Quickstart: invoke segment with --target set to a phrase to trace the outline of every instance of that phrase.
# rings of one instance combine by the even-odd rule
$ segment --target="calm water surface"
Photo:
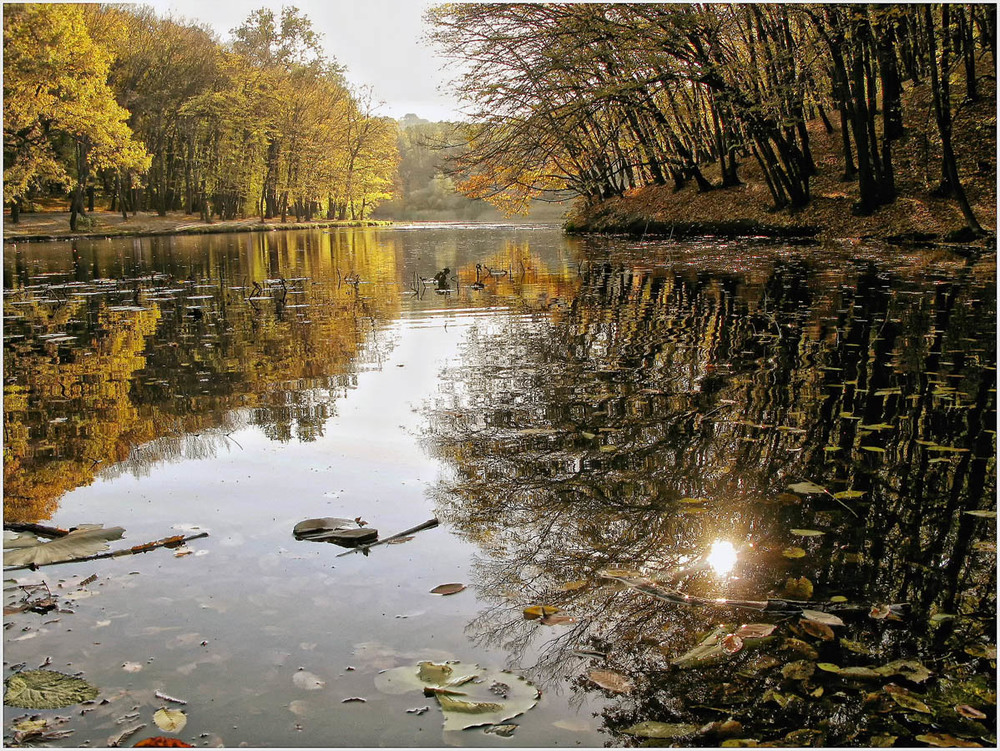
[[[669,723],[679,745],[718,745],[726,737],[807,745],[913,744],[936,732],[987,745],[995,735],[995,259],[974,262],[941,252],[710,242],[688,244],[570,239],[551,226],[410,227],[4,246],[4,500],[6,521],[124,526],[123,548],[175,534],[209,533],[178,557],[172,550],[5,574],[5,606],[23,602],[26,586],[45,580],[61,609],[5,615],[4,673],[40,667],[82,675],[111,703],[39,712],[76,732],[55,744],[102,746],[130,726],[146,723],[126,744],[154,734],[155,690],[188,701],[181,738],[198,745],[341,746],[635,746],[640,721]],[[379,691],[378,672],[423,661],[459,660],[522,674],[543,692],[511,738],[477,729],[443,732],[435,698]],[[701,598],[847,600],[831,639],[789,614],[663,601],[601,575],[609,570]],[[436,516],[443,524],[364,555],[291,536],[297,521],[324,516],[361,518],[385,537]],[[714,628],[752,622],[777,625],[772,641],[693,668],[672,663]],[[898,660],[918,662],[932,677],[890,671],[867,683],[815,666],[880,667]],[[921,697],[930,712],[903,708],[886,683]],[[560,608],[554,624],[523,617],[532,604]],[[600,688],[594,670],[609,671],[625,683]],[[469,588],[447,597],[429,591],[452,581]],[[5,705],[5,734],[26,713]],[[427,278],[448,267],[445,289]],[[732,717],[742,726],[703,728]],[[878,607],[905,604],[886,618]]]

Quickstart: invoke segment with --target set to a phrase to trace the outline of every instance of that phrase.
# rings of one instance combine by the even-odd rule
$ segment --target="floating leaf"
[[[728,630],[722,626],[714,630],[697,645],[687,652],[671,661],[671,664],[684,669],[704,664],[729,655],[719,642],[728,634]]]
[[[691,724],[679,723],[669,723],[654,721],[643,721],[620,731],[624,734],[646,738],[667,739],[679,738],[695,734],[700,730],[700,726]]]
[[[841,668],[837,665],[832,663],[824,662],[818,662],[817,667],[821,670],[837,674],[841,673]]]
[[[995,660],[997,657],[997,652],[996,645],[974,644],[965,646],[963,651],[971,656]]]
[[[3,561],[5,566],[43,565],[85,557],[107,550],[109,541],[120,539],[125,531],[121,526],[104,529],[102,525],[83,525],[63,536],[49,541],[4,552]]]
[[[842,491],[833,494],[835,498],[840,499],[852,499],[861,497],[865,495],[865,491],[851,489]]]
[[[709,500],[707,498],[699,497],[687,497],[679,499],[678,503],[689,504],[698,504],[707,502]]]
[[[631,691],[633,687],[631,682],[624,676],[616,672],[605,670],[594,670],[589,672],[587,677],[598,686],[614,693],[627,693]]]
[[[133,673],[141,671],[143,667],[142,663],[134,662],[124,662],[121,668],[127,672]]]
[[[960,715],[967,718],[979,720],[980,719],[986,719],[988,715],[977,709],[966,704],[960,704],[955,706],[955,711]]]
[[[545,616],[557,613],[560,609],[554,606],[540,605],[533,605],[524,609],[523,616],[525,620],[534,620],[542,618]]]
[[[916,740],[923,742],[936,747],[983,747],[978,743],[957,738],[947,733],[932,733],[928,734],[917,735]]]
[[[816,666],[814,663],[802,660],[786,664],[782,669],[782,676],[788,680],[796,680],[800,681],[809,679],[814,674]]]
[[[797,578],[787,578],[783,590],[785,595],[791,598],[807,600],[811,598],[814,590],[812,582],[806,577],[801,577]]]
[[[162,731],[176,733],[181,731],[187,723],[187,717],[183,711],[176,709],[171,709],[161,708],[154,713],[153,718],[154,722]]]
[[[178,739],[165,736],[155,736],[135,743],[133,747],[195,747]]]
[[[4,705],[29,709],[52,709],[66,707],[98,696],[98,689],[85,681],[59,672],[44,670],[31,670],[12,675],[5,680]]]
[[[807,634],[825,641],[829,641],[834,638],[834,634],[829,625],[815,621],[806,619],[802,619],[799,625]]]
[[[995,519],[997,516],[997,512],[988,510],[974,510],[970,511],[966,511],[965,514],[977,517]]]
[[[942,613],[935,613],[929,619],[931,623],[936,625],[955,618],[956,617],[954,614]]]
[[[588,440],[592,440],[592,439],[596,438],[596,434],[584,431],[581,431],[581,436]]]
[[[884,677],[878,670],[863,666],[841,668],[839,672],[841,677],[859,679],[876,679]]]
[[[731,654],[734,654],[742,650],[744,645],[743,639],[739,636],[735,634],[728,634],[720,640],[720,645],[723,649]]]
[[[489,734],[495,734],[504,737],[511,737],[519,726],[516,724],[495,724],[483,728],[483,732]]]
[[[830,597],[830,602],[837,603],[844,603],[848,602],[848,598],[844,596],[840,595],[835,595]]]
[[[567,582],[559,586],[558,589],[562,591],[573,591],[587,586],[588,582],[587,580],[577,580],[575,581]]]
[[[735,632],[735,635],[744,639],[764,638],[770,636],[776,628],[774,624],[760,623],[742,624]]]
[[[453,595],[466,589],[466,585],[459,583],[450,583],[439,585],[431,590],[429,593],[441,595]]]
[[[599,575],[606,578],[642,578],[643,574],[637,570],[621,569],[604,569],[599,572]]]
[[[889,684],[883,688],[897,704],[906,709],[923,713],[931,714],[933,712],[928,705],[907,690],[894,684]]]
[[[827,493],[826,488],[808,481],[791,484],[787,487],[795,493],[804,494]]]
[[[859,447],[863,450],[874,453],[885,453],[885,449],[880,447],[866,445]]]
[[[824,532],[818,530],[806,529],[791,529],[790,532],[796,535],[806,537],[816,537],[821,536],[825,534]]]
[[[536,704],[539,696],[537,689],[522,677],[511,673],[458,662],[434,663],[425,661],[418,664],[396,668],[382,672],[375,677],[375,685],[383,693],[398,694],[421,689],[437,698],[444,716],[444,730],[448,731],[488,725],[499,725],[528,710]]]
[[[792,546],[785,548],[782,552],[783,556],[790,559],[798,559],[806,556],[806,551],[799,547]]]
[[[822,623],[832,626],[845,626],[844,622],[837,616],[826,612],[806,609],[802,610],[803,617],[811,621]]]
[[[915,660],[899,659],[875,669],[879,674],[887,677],[893,675],[898,675],[915,683],[922,683],[931,677],[931,672],[922,664]]]

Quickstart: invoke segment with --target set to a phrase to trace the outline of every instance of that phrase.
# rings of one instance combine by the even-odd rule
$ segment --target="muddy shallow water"
[[[795,248],[756,242],[661,243],[567,237],[551,226],[453,225],[4,246],[5,520],[69,527],[90,522],[126,529],[118,549],[178,534],[209,533],[186,547],[5,573],[5,605],[14,610],[48,588],[59,607],[5,615],[4,675],[40,667],[79,675],[101,691],[94,703],[36,712],[5,705],[5,738],[13,743],[24,715],[47,717],[57,745],[100,745],[141,724],[125,744],[159,733],[152,716],[161,705],[183,710],[188,722],[175,736],[197,745],[338,746],[590,746],[656,743],[717,746],[727,739],[812,745],[924,744],[947,736],[988,745],[995,734],[995,277],[993,262],[853,246]],[[534,707],[505,722],[518,728],[443,730],[439,701],[420,692],[388,693],[377,682],[382,670],[450,660],[513,671],[542,692]],[[385,537],[435,517],[441,525],[363,554],[292,537],[294,524],[313,517],[359,518]],[[720,626],[726,636],[748,622],[777,627],[764,640],[728,641],[702,664],[681,659]],[[727,606],[719,598],[747,601],[810,600],[842,622],[822,630],[796,611]],[[444,582],[468,586],[454,595],[430,593]],[[525,618],[530,606],[549,606],[544,618]]]

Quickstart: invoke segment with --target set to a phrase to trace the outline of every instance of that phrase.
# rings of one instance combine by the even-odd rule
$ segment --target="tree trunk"
[[[20,199],[16,198],[11,201],[11,212],[10,219],[12,224],[19,224],[20,206]]]
[[[948,81],[949,66],[947,42],[942,42],[941,72],[939,76],[935,34],[935,27],[931,5],[927,4],[924,8],[924,18],[929,48],[933,107],[942,143],[942,163],[944,175],[954,196],[958,202],[963,215],[970,230],[981,237],[985,233],[975,216],[960,182],[951,137],[950,93]],[[942,26],[946,36],[950,25],[949,4],[942,4]]]

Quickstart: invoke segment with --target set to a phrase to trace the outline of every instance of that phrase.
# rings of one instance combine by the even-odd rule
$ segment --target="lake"
[[[532,746],[905,745],[996,744],[996,259],[859,244],[795,246],[758,240],[681,242],[572,237],[550,225],[444,225],[25,244],[4,247],[4,521],[125,529],[112,551],[179,535],[204,537],[136,554],[5,572],[4,676],[40,668],[75,675],[100,690],[97,698],[43,711],[4,705],[5,741],[93,747],[166,734],[161,707],[187,721],[171,735],[198,746]],[[436,517],[441,524],[364,551],[293,536],[296,523],[329,516],[388,537]]]

